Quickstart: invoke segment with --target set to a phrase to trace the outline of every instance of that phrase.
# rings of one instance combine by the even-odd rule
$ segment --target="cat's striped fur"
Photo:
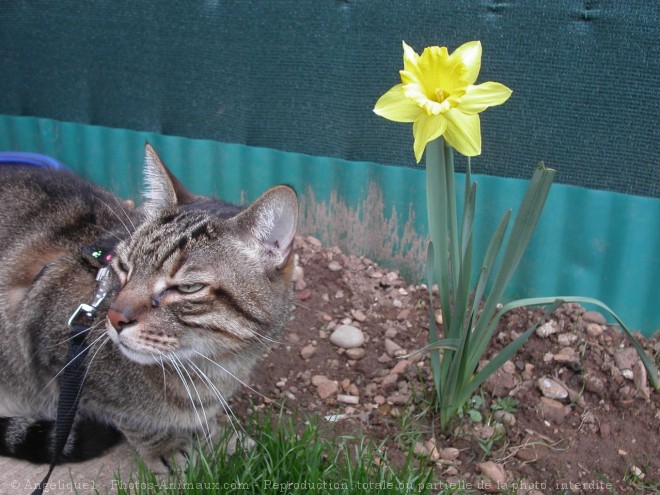
[[[92,247],[113,249],[114,291],[99,323],[89,334],[88,370],[79,408],[79,422],[65,454],[69,461],[91,456],[93,448],[113,439],[112,429],[120,431],[152,467],[161,470],[172,458],[181,461],[194,436],[212,436],[218,415],[228,412],[227,398],[248,376],[257,358],[288,321],[291,307],[291,249],[297,221],[297,201],[294,191],[285,185],[272,188],[244,210],[220,201],[190,193],[177,181],[147,144],[145,174],[147,189],[145,205],[138,209],[66,172],[0,166],[0,368],[3,374],[0,393],[0,453],[43,462],[49,460],[47,440],[57,404],[58,375],[65,363],[69,316],[81,302],[89,302],[95,287],[96,261],[88,255]]]

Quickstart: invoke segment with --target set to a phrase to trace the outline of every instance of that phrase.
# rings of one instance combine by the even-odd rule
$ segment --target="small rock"
[[[460,451],[456,448],[451,447],[447,447],[439,450],[439,455],[440,459],[446,460],[448,461],[452,461],[458,458]]]
[[[318,396],[322,399],[326,399],[336,394],[339,388],[337,382],[328,380],[327,380],[320,383],[317,387],[317,392]]]
[[[505,373],[510,374],[514,374],[516,371],[515,365],[512,361],[508,360],[502,365],[502,369]]]
[[[637,352],[634,348],[630,347],[629,348],[617,349],[614,354],[614,360],[616,367],[622,370],[626,369],[631,370],[635,367],[636,364],[639,359]]]
[[[404,359],[400,361],[390,370],[390,373],[395,373],[399,374],[403,373],[410,364],[410,361]]]
[[[390,339],[386,338],[384,342],[385,348],[386,353],[391,357],[396,357],[405,354],[405,352],[400,346]]]
[[[355,405],[359,404],[359,397],[350,395],[338,394],[336,398],[337,402],[341,402],[342,403]]]
[[[571,346],[576,341],[578,337],[575,334],[571,333],[562,333],[557,336],[558,341],[561,346],[566,347]]]
[[[625,369],[621,370],[621,375],[625,378],[629,380],[633,380],[633,375],[634,377],[633,371],[630,369]]]
[[[561,363],[579,363],[579,357],[577,353],[574,348],[570,347],[566,347],[561,349],[559,353],[553,355],[553,361]]]
[[[358,310],[351,310],[351,313],[354,319],[360,322],[362,322],[366,321],[367,317],[366,316],[362,311]]]
[[[315,353],[316,352],[316,348],[315,346],[310,344],[304,347],[300,350],[300,354],[302,358],[306,360],[311,358]]]
[[[316,238],[312,236],[308,236],[304,239],[308,242],[307,243],[315,247],[321,247],[322,245],[321,241]]]
[[[568,393],[566,389],[561,385],[553,380],[547,377],[543,377],[537,380],[537,385],[543,395],[548,398],[553,399],[565,399],[568,397]]]
[[[376,395],[373,399],[374,403],[378,405],[381,405],[385,403],[386,401],[385,397],[381,395]]]
[[[436,310],[434,314],[434,317],[436,324],[441,325],[443,324],[443,320],[442,311],[440,310]]]
[[[561,423],[570,412],[570,408],[569,408],[558,401],[547,397],[541,397],[539,404],[540,412],[543,417],[556,423]]]
[[[419,457],[425,458],[430,456],[430,452],[427,449],[424,444],[420,442],[416,442],[414,445],[413,450],[414,455],[418,456]]]
[[[359,329],[350,325],[340,325],[334,330],[329,339],[332,344],[347,349],[360,347],[364,342],[364,333]]]
[[[390,374],[383,378],[383,379],[381,383],[381,389],[385,391],[391,389],[395,388],[398,380],[399,376],[398,374]]]
[[[589,336],[593,338],[597,338],[601,336],[603,332],[603,327],[600,325],[596,323],[588,323],[587,326],[586,331],[588,335]]]
[[[312,291],[308,288],[306,288],[301,290],[297,293],[299,301],[304,301],[310,299],[312,296]]]
[[[551,451],[548,446],[547,440],[541,438],[533,435],[530,435],[525,437],[516,451],[515,456],[524,461],[530,462],[531,461],[537,461],[549,455]]]
[[[319,386],[322,382],[329,381],[329,380],[326,376],[322,375],[315,375],[311,377],[311,384],[315,386]]]
[[[489,376],[484,385],[487,390],[495,397],[504,397],[516,386],[517,382],[514,374],[508,373],[501,368],[491,375]]]
[[[556,321],[550,320],[537,328],[536,331],[537,336],[544,338],[546,338],[558,331],[558,325]]]
[[[409,400],[411,395],[397,392],[387,397],[387,401],[394,405],[405,405]]]
[[[351,348],[346,350],[345,354],[348,359],[356,360],[356,361],[361,359],[365,357],[366,352],[363,348],[359,347],[357,348]]]
[[[501,464],[497,464],[491,461],[486,461],[488,462],[481,463],[477,465],[477,469],[488,478],[493,481],[502,486],[506,481],[506,472]]]
[[[589,374],[585,374],[583,377],[584,385],[586,390],[599,396],[602,396],[605,390],[605,384],[603,380],[596,376]]]
[[[633,371],[633,382],[635,387],[639,393],[642,398],[646,400],[650,399],[651,394],[649,386],[647,380],[647,371],[643,364],[639,361],[635,367]]]
[[[399,321],[403,321],[408,320],[408,319],[410,316],[410,310],[408,309],[402,309],[397,316],[397,320]]]
[[[331,261],[328,265],[328,269],[333,272],[337,272],[342,270],[343,268],[341,264],[336,261]]]
[[[497,420],[501,421],[504,424],[512,426],[516,424],[516,419],[514,415],[510,412],[501,410],[494,411],[493,417]]]
[[[379,279],[383,277],[383,273],[378,271],[374,271],[369,274],[370,277],[375,279]]]
[[[291,278],[292,282],[296,282],[303,281],[304,279],[304,269],[303,267],[296,264],[293,269],[291,273]]]
[[[391,327],[387,329],[386,330],[384,334],[385,337],[391,339],[395,337],[398,333],[398,331],[394,328]]]
[[[599,430],[600,436],[604,438],[609,436],[611,432],[611,426],[607,423],[601,423],[599,427]]]
[[[644,478],[645,474],[638,466],[632,465],[630,469],[631,474],[640,479],[640,480]]]
[[[605,317],[600,313],[595,311],[587,311],[582,316],[582,321],[589,323],[595,323],[601,325],[606,325],[607,321]]]
[[[383,353],[380,357],[376,358],[379,363],[384,364],[391,361],[392,359],[387,353]]]

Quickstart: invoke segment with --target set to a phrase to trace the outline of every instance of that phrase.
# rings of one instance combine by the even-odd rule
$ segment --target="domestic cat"
[[[36,462],[49,462],[59,387],[57,378],[66,363],[69,318],[81,302],[89,304],[96,288],[95,275],[100,266],[98,253],[110,260],[113,287],[97,321],[87,337],[87,370],[75,425],[62,460],[83,460],[116,439],[113,432],[120,431],[151,468],[161,472],[182,461],[194,437],[208,437],[214,433],[216,418],[227,410],[227,398],[248,376],[259,356],[290,319],[292,248],[299,208],[294,190],[287,186],[274,186],[245,209],[189,192],[167,169],[151,146],[146,144],[145,175],[146,190],[144,206],[136,208],[69,172],[12,166],[0,167],[0,370],[0,455],[20,457]]]

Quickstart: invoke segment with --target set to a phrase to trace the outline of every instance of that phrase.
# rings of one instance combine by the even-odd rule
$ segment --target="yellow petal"
[[[481,144],[480,121],[478,114],[466,114],[455,107],[443,114],[447,120],[447,128],[444,133],[444,137],[447,142],[460,153],[466,156],[475,156],[481,154]]]
[[[473,114],[481,112],[491,106],[499,105],[505,102],[510,96],[512,92],[509,88],[500,83],[494,82],[486,82],[478,85],[472,85],[468,87],[466,93],[460,98],[460,110],[468,114]]]
[[[404,57],[403,62],[404,60],[404,70],[411,70],[411,68],[416,67],[418,62],[419,56],[412,48],[403,41]]]
[[[419,115],[423,110],[412,100],[404,96],[402,89],[404,85],[400,84],[393,87],[380,97],[375,106],[373,111],[378,115],[390,120],[397,122],[414,122]]]
[[[440,89],[447,95],[455,95],[459,96],[463,94],[468,84],[466,77],[466,68],[459,57],[450,57],[446,47],[433,46],[425,48],[419,58],[418,65],[420,76],[419,78],[423,85],[426,91],[427,97],[434,98],[437,90]]]
[[[417,163],[420,163],[426,144],[442,135],[447,128],[447,120],[441,115],[428,115],[425,113],[421,113],[413,125],[414,145],[414,151]]]
[[[457,57],[467,69],[465,76],[468,84],[474,84],[479,74],[481,63],[482,47],[480,41],[471,41],[473,42],[468,42],[462,45],[452,53],[451,58]]]

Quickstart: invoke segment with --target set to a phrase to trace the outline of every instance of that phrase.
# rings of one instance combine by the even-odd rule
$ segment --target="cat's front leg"
[[[173,430],[153,431],[140,430],[122,426],[120,430],[145,463],[154,473],[163,474],[187,467],[193,448],[193,434]]]

